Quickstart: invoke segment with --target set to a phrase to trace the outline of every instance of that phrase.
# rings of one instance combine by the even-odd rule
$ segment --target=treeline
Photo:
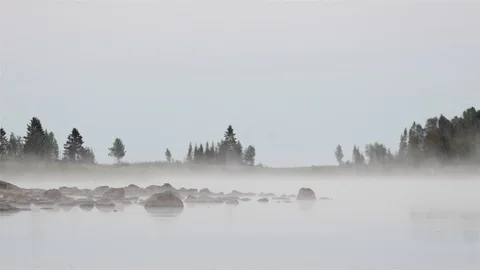
[[[405,128],[400,136],[398,151],[393,154],[385,145],[376,142],[365,146],[364,152],[361,152],[359,146],[354,146],[352,152],[352,160],[344,162],[343,160],[344,156],[342,147],[338,145],[335,152],[335,156],[339,165],[380,165],[391,164],[417,167],[424,166],[439,166],[457,164],[480,164],[480,113],[473,106],[463,112],[461,117],[455,117],[449,120],[445,116],[433,117],[426,120],[424,126],[414,121],[409,128]]]
[[[33,117],[27,126],[26,135],[25,137],[18,136],[12,132],[8,138],[5,130],[0,127],[0,161],[10,160],[21,161],[37,161],[41,160],[46,161],[62,161],[93,164],[96,163],[95,155],[92,148],[84,146],[83,138],[77,129],[73,128],[63,147],[63,156],[60,158],[60,150],[56,139],[54,133],[43,128],[41,121],[37,118]]]
[[[230,124],[224,134],[223,139],[216,143],[214,142],[210,142],[200,143],[199,145],[190,143],[184,161],[185,163],[219,165],[245,165],[254,166],[255,162],[256,150],[254,146],[250,145],[244,149],[240,141],[236,137],[233,127]],[[172,155],[169,149],[166,149],[165,155],[167,162],[173,162]]]
[[[0,161],[41,161],[54,162],[59,161],[75,163],[93,164],[97,163],[93,149],[85,145],[82,136],[77,128],[73,128],[67,138],[63,147],[63,151],[61,151],[54,133],[43,128],[41,121],[37,117],[33,117],[27,125],[26,135],[22,137],[12,133],[8,136],[5,130],[0,127]],[[254,166],[256,153],[255,147],[251,145],[244,149],[240,141],[237,139],[232,126],[229,126],[225,132],[222,140],[217,143],[212,142],[193,146],[190,144],[184,160],[176,162],[199,164],[222,165],[249,165]],[[109,149],[109,156],[113,157],[119,164],[126,154],[125,146],[123,142],[120,138],[116,138]],[[165,156],[167,162],[175,162],[171,153],[169,149],[166,149]]]

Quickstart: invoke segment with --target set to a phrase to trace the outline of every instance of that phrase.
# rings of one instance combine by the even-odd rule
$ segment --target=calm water
[[[480,182],[466,181],[325,180],[315,181],[300,179],[287,181],[255,180],[196,181],[179,179],[171,182],[175,187],[199,188],[207,187],[214,191],[228,192],[233,190],[295,194],[302,185],[313,188],[317,195],[331,197],[330,201],[318,201],[311,205],[277,203],[261,204],[255,201],[241,202],[239,206],[215,205],[187,206],[178,217],[168,218],[148,213],[140,206],[119,207],[117,212],[104,213],[94,208],[89,213],[76,207],[68,211],[53,212],[41,209],[0,216],[0,269],[210,269],[296,269],[449,269],[480,269]],[[76,186],[89,188],[104,184],[122,186],[135,182],[127,180],[112,182],[84,181]],[[13,182],[23,187],[39,187],[37,182]],[[62,186],[60,182],[43,183],[42,188]]]

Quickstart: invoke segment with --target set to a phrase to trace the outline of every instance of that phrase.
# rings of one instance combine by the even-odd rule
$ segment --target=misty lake
[[[468,180],[398,180],[376,179],[334,180],[311,180],[300,178],[291,180],[250,179],[220,180],[198,180],[176,179],[168,181],[175,187],[200,188],[206,187],[213,191],[226,193],[234,189],[244,192],[272,192],[277,195],[297,193],[300,187],[311,187],[318,197],[327,196],[332,200],[317,200],[314,204],[304,205],[297,202],[281,203],[272,201],[264,205],[254,200],[236,205],[186,205],[182,213],[175,217],[166,217],[148,213],[141,205],[117,206],[117,212],[103,212],[94,207],[90,212],[74,207],[70,210],[44,210],[33,206],[31,211],[0,215],[0,269],[183,269],[222,270],[233,269],[316,269],[443,269],[447,270],[480,269],[480,182]],[[124,186],[133,183],[143,187],[152,184],[163,184],[165,180],[150,180],[141,184],[129,178],[115,181],[88,181],[63,183],[59,181],[41,182],[11,180],[13,184],[26,188],[50,188],[64,185],[91,188],[101,185]]]

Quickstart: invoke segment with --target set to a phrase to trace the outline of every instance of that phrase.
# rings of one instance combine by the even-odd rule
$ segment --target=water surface
[[[204,180],[200,181],[176,179],[169,181],[176,187],[198,188],[207,187],[214,191],[274,192],[278,195],[295,193],[303,186],[312,187],[318,196],[331,196],[332,200],[320,200],[311,205],[276,203],[261,204],[255,201],[241,202],[239,206],[219,205],[186,205],[183,212],[175,217],[164,217],[146,212],[142,206],[117,206],[117,212],[102,212],[95,208],[88,212],[76,207],[69,210],[48,211],[33,207],[32,211],[0,216],[0,260],[2,269],[230,269],[443,269],[480,269],[480,195],[480,183],[475,181],[447,180],[437,181],[427,180],[309,180],[300,178],[289,180],[242,179],[232,180]],[[103,184],[122,186],[135,182],[130,179],[102,183],[90,181],[69,184],[84,188],[91,188]],[[23,187],[58,187],[63,183],[52,181],[41,185],[34,181],[13,182]],[[139,185],[164,184],[154,179]]]

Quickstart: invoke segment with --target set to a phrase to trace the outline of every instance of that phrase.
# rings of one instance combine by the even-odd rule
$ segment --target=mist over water
[[[186,204],[180,213],[159,214],[147,212],[140,205],[116,206],[116,212],[94,208],[88,211],[75,206],[70,210],[48,211],[33,206],[31,211],[0,215],[0,262],[9,269],[290,269],[478,269],[480,265],[480,195],[480,182],[453,178],[441,180],[376,178],[371,177],[334,179],[323,176],[313,177],[302,176],[276,179],[272,176],[206,177],[163,177],[109,177],[84,179],[71,177],[66,179],[38,180],[23,177],[10,182],[24,188],[57,188],[61,186],[76,186],[80,188],[94,188],[101,185],[120,187],[135,184],[141,187],[168,182],[176,188],[208,188],[212,191],[228,193],[233,190],[244,192],[272,192],[279,196],[283,194],[296,194],[301,187],[313,188],[317,197],[328,197],[332,200],[318,200],[312,203],[301,203],[293,199],[293,203],[281,203],[271,200],[267,204],[257,203],[256,198],[238,205]]]

